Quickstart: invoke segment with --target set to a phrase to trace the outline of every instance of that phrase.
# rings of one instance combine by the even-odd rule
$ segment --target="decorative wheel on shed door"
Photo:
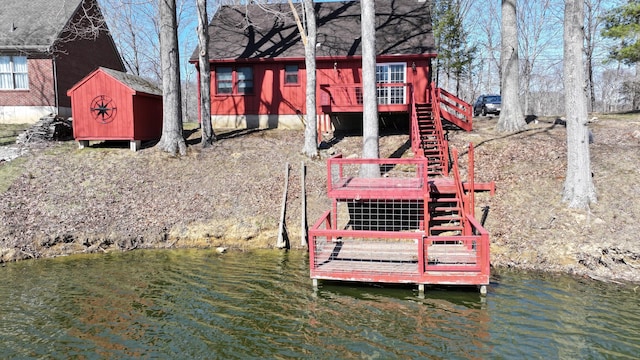
[[[90,110],[95,120],[102,124],[106,124],[112,122],[115,118],[117,112],[117,108],[114,103],[113,99],[105,95],[99,95],[93,99],[91,103]]]

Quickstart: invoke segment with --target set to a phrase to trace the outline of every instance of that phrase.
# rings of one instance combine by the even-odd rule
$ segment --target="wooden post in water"
[[[288,248],[288,237],[286,233],[285,219],[288,184],[289,176],[289,167],[290,169],[289,163],[286,163],[285,168],[285,182],[283,194],[283,200],[281,209],[281,213],[279,225],[278,236],[277,240],[276,247],[280,249],[284,248]]]
[[[306,166],[303,160],[301,167],[301,246],[305,247],[308,243],[307,233],[308,229],[307,217],[306,208]]]

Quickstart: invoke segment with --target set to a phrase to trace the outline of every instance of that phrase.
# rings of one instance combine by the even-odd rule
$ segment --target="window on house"
[[[216,70],[216,76],[217,94],[233,94],[233,72],[231,67],[217,67]]]
[[[250,67],[239,67],[235,68],[231,67],[216,67],[216,94],[249,94],[253,93],[253,69]]]
[[[404,104],[406,96],[406,86],[402,85],[387,85],[390,84],[404,84],[406,77],[406,63],[389,63],[387,64],[376,64],[376,79],[378,84],[377,92],[379,104]]]
[[[237,72],[237,85],[238,83],[237,92],[240,94],[249,94],[253,93],[253,72],[251,67],[238,67]]]
[[[19,89],[28,89],[28,85],[27,58],[24,56],[0,56],[0,89],[8,90]]]
[[[298,77],[298,73],[299,69],[298,65],[286,65],[285,68],[285,84],[290,85],[294,85],[299,84]]]

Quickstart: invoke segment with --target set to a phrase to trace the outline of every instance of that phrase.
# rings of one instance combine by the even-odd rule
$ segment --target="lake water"
[[[266,250],[220,255],[211,250],[160,250],[80,256],[4,264],[0,269],[0,359],[133,358],[192,359],[291,359],[295,358],[348,359],[436,358],[449,359],[636,359],[640,353],[640,289],[633,285],[606,284],[568,277],[495,270],[488,295],[482,298],[475,289],[427,289],[425,297],[419,298],[416,287],[381,286],[322,282],[315,293],[308,275],[308,260],[305,253]]]

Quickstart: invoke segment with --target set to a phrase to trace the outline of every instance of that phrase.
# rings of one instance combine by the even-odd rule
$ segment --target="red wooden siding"
[[[212,90],[211,111],[212,115],[290,115],[306,113],[305,99],[306,79],[306,71],[303,58],[298,60],[289,59],[285,61],[250,63],[215,63],[211,65],[212,79]],[[329,85],[353,85],[362,83],[361,58],[339,58],[335,59],[318,59],[317,64],[317,80],[318,114],[332,110],[322,107],[321,98],[323,94],[323,87]],[[391,57],[379,59],[377,63],[406,63],[406,82],[412,85],[416,102],[421,103],[427,102],[429,93],[428,86],[430,79],[430,57]],[[240,66],[252,66],[254,89],[253,94],[217,94],[216,73],[216,66],[232,67],[236,68]],[[299,66],[298,84],[285,84],[285,64],[295,64]],[[400,106],[387,106],[387,111],[408,111],[408,107],[404,105]],[[348,111],[362,112],[361,109],[353,108]],[[407,103],[412,102],[409,97]],[[406,96],[410,96],[409,90]]]
[[[71,106],[71,100],[67,93],[74,85],[100,66],[120,71],[126,71],[123,62],[110,34],[100,31],[95,39],[77,39],[73,41],[63,41],[57,44],[56,65],[57,81],[58,79],[59,105],[66,107]],[[71,21],[79,21],[82,16],[102,16],[94,12],[99,11],[97,7],[93,6],[87,9],[83,9],[74,14],[74,19]],[[62,37],[71,36],[63,32]]]
[[[148,140],[160,137],[162,128],[162,101],[160,96],[144,94],[136,94],[135,91],[98,69],[69,91],[69,95],[72,100],[72,107],[74,136],[76,140]],[[90,110],[95,105],[94,100],[103,95],[112,101],[108,105],[113,116],[104,122],[96,118],[95,113]]]
[[[139,94],[133,97],[134,109],[134,116],[133,120],[134,124],[134,139],[156,139],[160,138],[162,130],[163,106],[161,97],[143,94]]]
[[[303,60],[299,64],[300,68],[298,85],[284,85],[284,65],[280,63],[256,63],[248,65],[244,64],[239,66],[249,66],[253,67],[254,89],[252,94],[218,94],[216,80],[216,65],[212,65],[212,95],[211,106],[213,115],[271,114],[276,115],[290,115],[305,111],[305,92],[306,77],[303,70]]]

